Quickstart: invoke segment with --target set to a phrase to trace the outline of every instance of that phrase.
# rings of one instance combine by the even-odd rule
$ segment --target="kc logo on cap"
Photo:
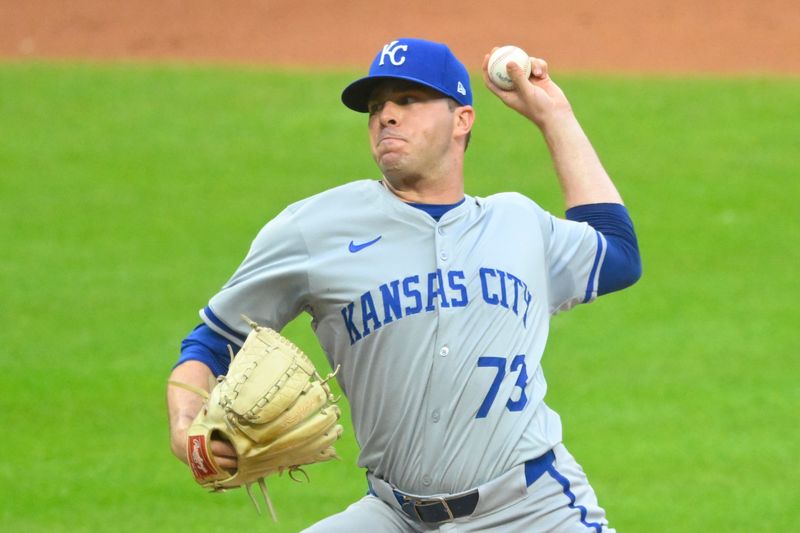
[[[397,52],[402,50],[404,52],[408,52],[408,45],[404,44],[399,44],[399,41],[395,40],[388,44],[384,45],[380,58],[379,66],[383,66],[385,63],[385,59],[388,57],[392,65],[399,66],[403,64],[406,58],[403,54],[399,58],[396,58]]]

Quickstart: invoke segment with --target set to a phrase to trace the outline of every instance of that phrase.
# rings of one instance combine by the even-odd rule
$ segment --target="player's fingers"
[[[524,87],[524,84],[528,84],[528,79],[526,75],[525,71],[522,66],[519,65],[515,62],[509,62],[507,65],[507,71],[514,83],[515,87]]]
[[[222,457],[214,456],[215,461],[217,465],[221,468],[225,470],[231,471],[235,471],[238,466],[238,462],[236,459],[232,459],[227,457]]]
[[[229,458],[236,459],[237,455],[235,448],[227,441],[213,439],[210,443],[210,450],[213,455],[218,458]]]
[[[531,57],[531,71],[534,78],[541,79],[545,79],[548,74],[548,66],[547,62],[543,59],[539,58]]]
[[[236,451],[229,442],[215,439],[210,441],[210,450],[218,466],[223,469],[230,471],[236,471],[238,464]]]

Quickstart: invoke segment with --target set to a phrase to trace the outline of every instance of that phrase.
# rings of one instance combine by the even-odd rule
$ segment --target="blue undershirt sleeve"
[[[621,204],[611,203],[601,203],[576,206],[566,211],[566,218],[574,221],[585,222],[605,237],[607,244],[604,260],[600,271],[598,285],[598,295],[606,294],[623,289],[634,284],[642,276],[642,267],[637,238],[634,230],[633,223],[625,206]]]
[[[216,377],[227,373],[230,360],[228,345],[232,347],[235,354],[242,346],[233,344],[228,339],[215,332],[204,323],[201,323],[181,342],[181,353],[178,361],[175,366],[179,365],[188,360],[197,360],[207,365]]]

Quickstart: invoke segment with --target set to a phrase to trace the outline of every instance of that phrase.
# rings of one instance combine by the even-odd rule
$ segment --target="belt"
[[[479,500],[479,493],[477,489],[462,495],[448,498],[442,497],[435,497],[419,498],[408,496],[395,490],[394,493],[404,512],[412,518],[427,523],[440,523],[449,521],[472,514]]]
[[[394,495],[404,512],[413,519],[421,522],[433,524],[447,522],[463,517],[471,515],[474,511],[479,500],[479,490],[475,489],[466,493],[450,497],[420,497],[408,495],[393,488]],[[555,458],[555,453],[551,450],[540,457],[527,461],[524,468],[527,487],[531,485],[552,465]]]

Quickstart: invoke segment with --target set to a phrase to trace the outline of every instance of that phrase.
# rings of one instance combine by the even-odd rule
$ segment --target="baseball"
[[[514,87],[513,81],[509,75],[506,67],[509,62],[514,62],[523,68],[527,78],[531,73],[531,63],[529,55],[519,47],[508,45],[499,48],[492,53],[489,59],[488,66],[489,77],[494,84],[503,89],[510,90]]]

